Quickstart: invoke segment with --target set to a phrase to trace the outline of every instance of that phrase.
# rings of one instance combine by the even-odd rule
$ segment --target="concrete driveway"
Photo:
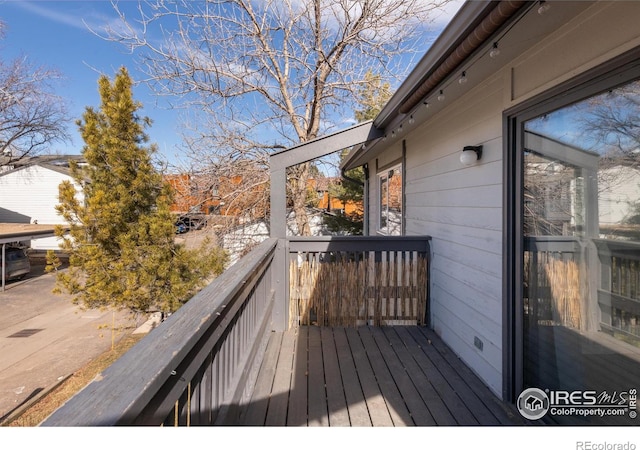
[[[44,273],[44,265],[33,265],[30,275],[22,281],[8,282],[4,292],[0,292],[0,421],[15,409],[36,394],[76,371],[97,356],[111,348],[112,339],[119,339],[133,330],[135,324],[128,314],[121,312],[91,310],[83,311],[71,303],[70,296],[52,293],[56,275]]]

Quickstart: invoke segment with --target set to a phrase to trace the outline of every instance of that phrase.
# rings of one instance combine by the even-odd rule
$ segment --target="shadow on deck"
[[[522,425],[526,423],[514,409],[497,398],[446,346],[431,329],[416,326],[334,328],[324,327],[302,327],[282,333],[272,332],[250,402],[241,408],[239,425],[262,426],[357,426],[502,425]]]

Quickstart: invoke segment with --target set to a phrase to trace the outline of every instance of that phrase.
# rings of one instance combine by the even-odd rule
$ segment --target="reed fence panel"
[[[289,293],[291,326],[305,325],[336,326],[425,325],[427,321],[428,297],[428,254],[423,243],[413,250],[404,245],[394,250],[394,240],[389,240],[384,247],[368,249],[350,249],[347,241],[343,241],[342,249],[329,249],[289,250]]]

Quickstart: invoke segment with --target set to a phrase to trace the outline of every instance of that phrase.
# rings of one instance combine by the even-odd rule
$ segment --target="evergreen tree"
[[[170,211],[172,197],[170,187],[153,165],[152,156],[156,149],[155,145],[147,145],[148,139],[144,129],[152,124],[148,118],[139,117],[137,113],[142,105],[132,98],[132,81],[126,69],[122,67],[112,83],[105,75],[99,78],[100,110],[88,107],[78,123],[85,144],[83,150],[86,165],[72,165],[71,172],[75,183],[83,188],[80,196],[73,183],[67,181],[60,184],[58,212],[70,225],[69,235],[58,234],[63,238],[61,247],[69,256],[69,270],[57,273],[58,285],[74,295],[74,302],[88,308],[111,306],[128,309],[134,312],[175,311],[212,275],[222,271],[225,259],[221,250],[190,251],[175,243],[174,219]]]
[[[362,122],[375,119],[383,107],[389,100],[393,94],[390,83],[383,81],[381,76],[370,71],[367,71],[364,77],[365,81],[363,85],[359,87],[357,94],[357,101],[360,108],[355,111],[355,117],[358,122]]]

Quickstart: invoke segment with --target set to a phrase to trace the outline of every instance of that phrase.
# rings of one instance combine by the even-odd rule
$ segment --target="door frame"
[[[523,231],[523,149],[524,122],[539,116],[640,78],[640,47],[631,50],[523,102],[503,112],[503,272],[504,276],[503,289],[503,400],[514,403],[523,388],[523,257],[524,246]]]

